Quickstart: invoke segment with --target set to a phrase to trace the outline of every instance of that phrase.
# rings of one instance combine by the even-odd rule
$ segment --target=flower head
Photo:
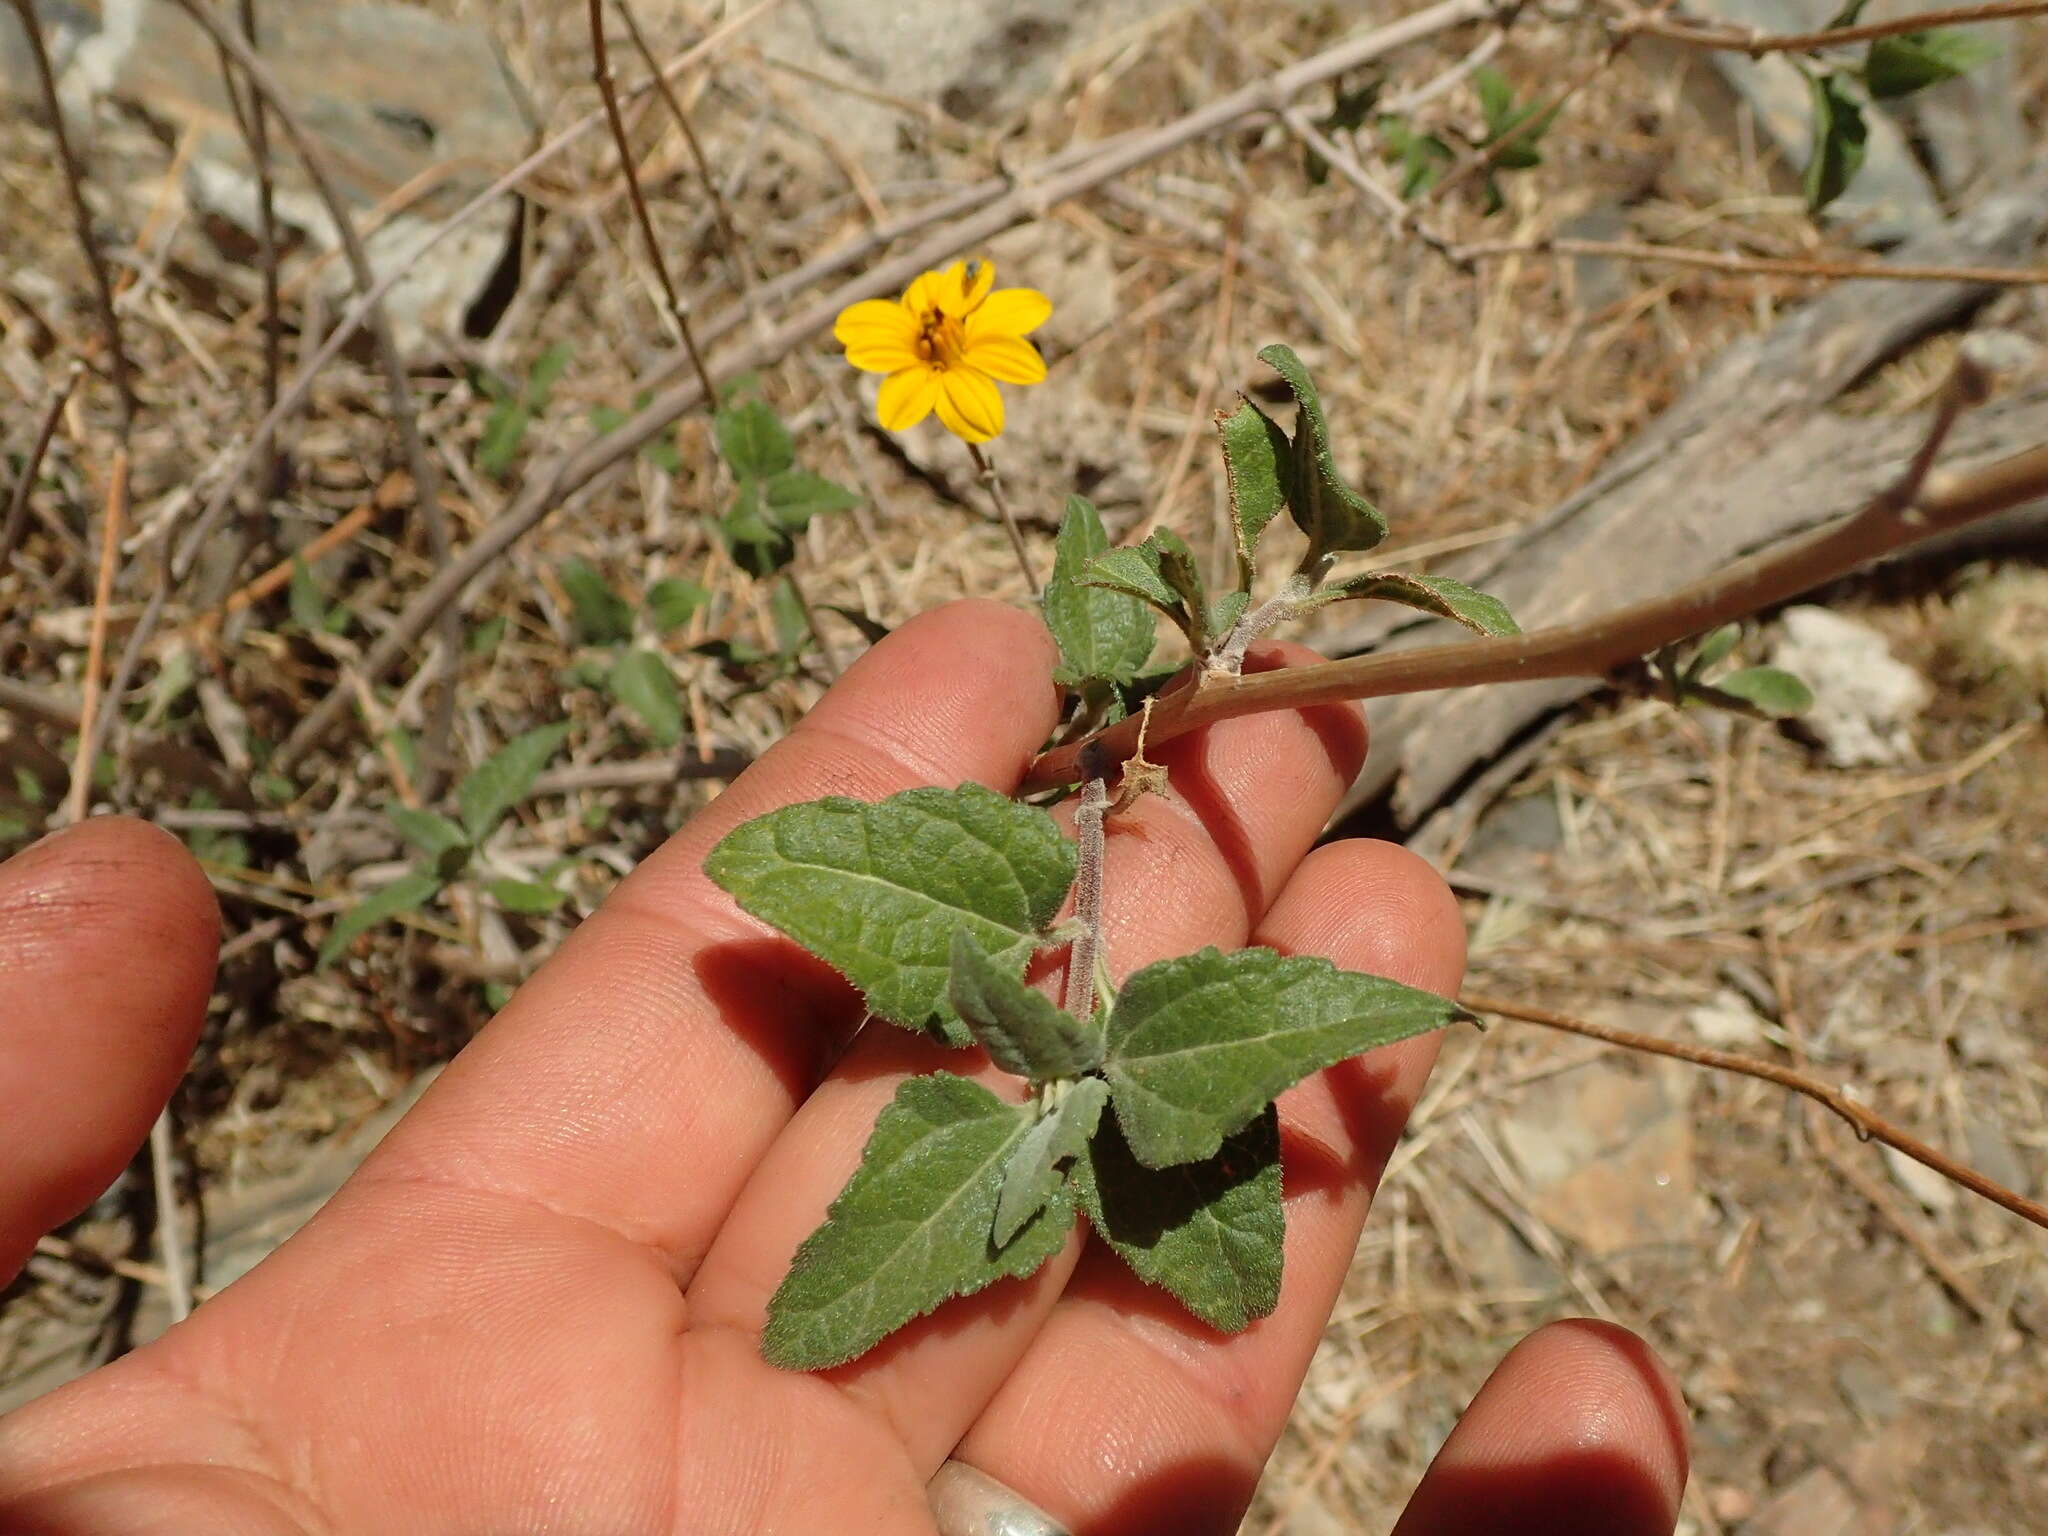
[[[993,264],[983,261],[970,270],[964,262],[916,277],[899,300],[866,300],[850,306],[839,315],[833,331],[854,367],[884,375],[877,407],[878,423],[890,432],[916,425],[935,410],[946,429],[969,443],[982,443],[998,435],[1004,427],[1004,405],[994,381],[1032,385],[1045,379],[1045,362],[1025,335],[1049,318],[1053,305],[1042,293],[1026,288],[995,289]]]

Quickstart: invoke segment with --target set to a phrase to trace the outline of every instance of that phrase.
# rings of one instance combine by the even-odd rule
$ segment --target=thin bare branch
[[[91,211],[85,198],[83,171],[70,140],[57,82],[33,0],[13,0],[26,36],[72,208],[78,242],[92,272],[98,309],[110,360],[110,370],[119,400],[121,440],[125,443],[132,429],[136,407],[130,363],[116,307],[114,291],[107,265],[93,232]]]
[[[63,373],[54,387],[24,461],[22,471],[12,490],[5,524],[0,524],[0,571],[4,571],[25,530],[31,494],[38,478],[43,460],[61,419],[63,411],[78,383],[83,371],[82,365],[74,362]]]
[[[1744,52],[1753,56],[1790,52],[1811,52],[1943,27],[2021,19],[2048,13],[2048,0],[1994,0],[1990,3],[1942,8],[1861,24],[1804,33],[1773,35],[1754,30],[1707,27],[1650,16],[1632,18],[1624,24],[1632,31],[1706,49]]]
[[[2048,285],[2048,267],[1988,267],[1888,264],[1883,262],[1763,257],[1634,242],[1551,236],[1528,241],[1477,242],[1450,248],[1448,254],[1457,262],[1529,255],[1585,256],[1693,267],[1730,273],[1839,280],[1884,280],[1908,282],[1962,282],[2001,286]]]
[[[81,725],[65,807],[66,820],[76,822],[84,819],[89,805],[99,746],[106,734],[104,721],[118,712],[119,691],[112,694],[109,704],[103,708],[100,681],[109,614],[127,510],[129,462],[127,446],[121,445],[114,451],[104,512],[94,602],[81,699]]]
[[[1631,1049],[1767,1081],[1814,1100],[1847,1122],[1862,1141],[1874,1140],[1891,1147],[1955,1183],[2041,1227],[2048,1228],[2048,1207],[2013,1191],[1902,1130],[1836,1088],[1796,1069],[1732,1053],[1598,1024],[1583,1019],[1490,996],[1466,994],[1459,1001],[1472,1011],[1528,1022]]]

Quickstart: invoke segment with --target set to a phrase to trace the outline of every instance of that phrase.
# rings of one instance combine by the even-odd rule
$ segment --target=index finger
[[[910,787],[977,782],[1007,793],[1056,722],[1052,640],[1035,617],[990,602],[961,602],[911,620],[864,655],[786,737],[627,878],[454,1063],[362,1169],[363,1182],[424,1180],[507,1196],[592,1222],[661,1253],[680,1279],[691,1274],[748,1174],[835,1057],[861,1015],[857,996],[827,968],[740,911],[702,872],[705,853],[739,823],[791,803],[839,793],[870,801]]]

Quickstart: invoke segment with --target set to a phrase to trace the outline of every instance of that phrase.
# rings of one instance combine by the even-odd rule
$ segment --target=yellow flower
[[[1032,385],[1045,379],[1045,362],[1025,335],[1049,318],[1053,305],[1042,293],[1026,288],[994,289],[994,267],[984,260],[971,272],[963,261],[942,272],[926,272],[909,284],[900,301],[868,300],[851,305],[838,316],[833,334],[845,347],[848,361],[863,371],[884,374],[876,414],[883,429],[902,432],[936,410],[945,428],[969,443],[982,443],[998,435],[1004,427],[1004,403],[993,381]]]

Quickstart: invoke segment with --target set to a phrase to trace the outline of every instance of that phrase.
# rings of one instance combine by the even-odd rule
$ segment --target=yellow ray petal
[[[983,374],[971,368],[953,368],[939,375],[940,390],[935,403],[942,425],[969,443],[985,442],[999,434],[1004,426],[1004,408],[1002,399],[994,384]]]
[[[1041,383],[1046,376],[1046,366],[1041,356],[1030,342],[1010,336],[985,336],[968,343],[964,353],[964,364],[999,381],[1025,385]]]
[[[970,346],[983,336],[1022,336],[1042,324],[1052,313],[1052,303],[1043,293],[1025,288],[995,290],[966,320],[966,338]]]
[[[886,339],[899,340],[905,347],[914,344],[918,331],[918,321],[912,313],[895,302],[883,300],[866,300],[854,304],[839,313],[834,325],[834,337],[846,346]]]
[[[945,290],[943,274],[927,271],[911,281],[905,290],[901,302],[901,307],[912,316],[914,323],[920,323],[925,315],[940,308],[940,299]]]
[[[893,337],[881,339],[855,339],[847,341],[845,355],[847,362],[863,372],[892,374],[898,371],[927,366],[912,347]]]
[[[916,425],[931,413],[941,394],[939,372],[920,364],[891,374],[881,385],[877,403],[877,421],[887,431],[903,431]]]

